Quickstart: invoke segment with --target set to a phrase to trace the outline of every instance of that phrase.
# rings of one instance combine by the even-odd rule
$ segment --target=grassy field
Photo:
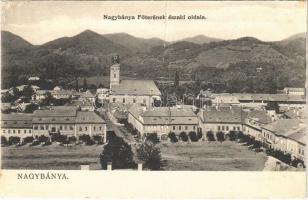
[[[187,143],[178,143],[174,144],[168,143],[159,145],[161,149],[164,166],[164,170],[203,170],[214,171],[212,170],[222,171],[231,170],[229,171],[241,170],[246,171],[251,170],[258,171],[263,170],[266,157],[263,153],[256,153],[247,149],[247,146],[242,146],[238,143],[226,141],[222,143],[216,142],[198,142],[189,144]],[[30,146],[14,147],[2,147],[2,168],[7,169],[56,169],[79,170],[81,164],[90,164],[90,169],[95,170],[100,169],[99,156],[103,149],[102,145],[65,147],[54,144],[52,145],[43,147],[39,146],[29,147]]]
[[[85,164],[90,165],[90,169],[100,169],[99,156],[103,149],[103,145],[84,146],[80,146],[66,147],[53,144],[52,145],[43,147],[41,146],[35,146],[31,147],[27,146],[15,147],[2,147],[2,168],[7,169],[41,169],[60,170],[64,169],[69,170],[76,170],[80,169],[80,165]]]
[[[207,143],[209,142],[200,142],[188,144],[189,143],[160,144],[160,148],[162,153],[162,157],[165,163],[164,170],[195,170],[218,171],[259,171],[263,170],[266,160],[266,155],[263,153],[256,153],[253,151],[247,149],[247,146],[243,146],[235,142],[226,141],[222,143],[216,142]]]

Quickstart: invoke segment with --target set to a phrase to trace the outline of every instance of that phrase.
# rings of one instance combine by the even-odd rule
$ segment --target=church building
[[[119,56],[115,56],[113,59],[113,64],[110,68],[110,88],[109,103],[136,104],[142,104],[148,107],[153,105],[155,100],[160,101],[161,99],[161,93],[157,87],[153,80],[120,80],[120,69]]]

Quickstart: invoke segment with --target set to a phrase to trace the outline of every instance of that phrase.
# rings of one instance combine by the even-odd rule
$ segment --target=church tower
[[[119,85],[120,83],[120,71],[119,56],[117,55],[115,56],[113,56],[112,60],[113,64],[110,68],[110,89],[115,85]]]

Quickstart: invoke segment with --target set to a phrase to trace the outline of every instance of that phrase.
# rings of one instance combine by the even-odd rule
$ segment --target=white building
[[[157,87],[153,80],[120,80],[120,63],[116,63],[110,67],[110,87],[109,102],[112,103],[135,104],[143,104],[147,106],[151,106],[155,100],[161,100],[161,93]]]
[[[160,136],[166,135],[171,132],[173,132],[177,135],[184,131],[187,135],[190,132],[196,132],[197,134],[198,128],[198,119],[197,115],[193,112],[192,108],[182,107],[154,107],[150,108],[138,106],[139,105],[133,105],[129,110],[128,118],[128,122],[134,126],[140,133],[142,135],[149,133],[156,133]]]

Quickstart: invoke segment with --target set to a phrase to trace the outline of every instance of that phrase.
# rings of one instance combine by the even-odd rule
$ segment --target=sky
[[[169,41],[173,41],[193,36],[200,35],[224,39],[235,39],[240,37],[251,36],[266,41],[275,41],[284,39],[294,34],[302,32],[306,32],[306,2],[288,1],[240,1],[236,2],[226,1],[221,2],[215,1],[200,2],[196,1],[190,2],[167,2],[159,1],[139,2],[81,1],[26,1],[28,2],[19,1],[17,2],[2,2],[1,23],[2,30],[6,30],[18,35],[33,44],[39,45],[58,38],[66,36],[71,37],[87,29],[94,31],[101,34],[124,32],[137,37],[148,38],[156,37]],[[155,21],[151,20],[103,20],[104,15],[140,15],[187,15],[202,15],[206,17],[206,20],[159,20]]]

